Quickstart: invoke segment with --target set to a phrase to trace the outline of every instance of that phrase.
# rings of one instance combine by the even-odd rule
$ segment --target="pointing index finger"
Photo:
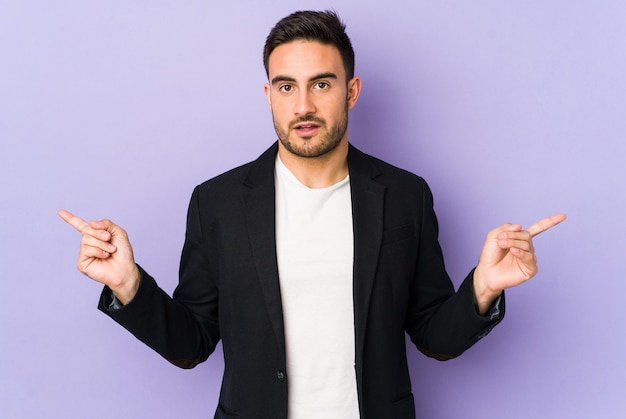
[[[543,219],[534,224],[526,230],[530,233],[531,237],[534,237],[543,232],[555,226],[560,223],[566,219],[566,214],[556,214],[549,217]]]
[[[58,215],[66,222],[76,229],[77,231],[82,233],[82,231],[88,224],[86,221],[79,217],[66,210],[59,210]]]

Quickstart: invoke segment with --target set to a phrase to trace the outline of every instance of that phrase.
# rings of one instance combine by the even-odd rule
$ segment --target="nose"
[[[294,105],[294,114],[300,116],[307,115],[315,113],[316,109],[312,95],[310,91],[304,89],[300,91],[296,97]]]

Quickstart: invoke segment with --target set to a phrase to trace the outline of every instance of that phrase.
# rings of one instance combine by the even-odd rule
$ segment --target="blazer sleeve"
[[[479,316],[477,304],[473,289],[473,269],[455,292],[445,269],[444,261],[438,238],[438,223],[433,207],[433,196],[425,181],[422,197],[422,217],[418,240],[418,256],[414,278],[411,285],[406,324],[406,330],[412,341],[422,353],[440,360],[446,360],[458,356],[487,334],[503,319],[505,311],[504,293],[497,302],[497,310],[492,310],[492,316]]]
[[[214,350],[220,338],[218,319],[218,293],[204,241],[198,204],[198,187],[192,196],[187,219],[187,232],[180,265],[180,282],[174,293],[173,298],[159,288],[155,280],[144,270],[140,267],[141,281],[137,294],[128,304],[119,309],[109,309],[112,299],[112,291],[105,286],[100,299],[98,308],[117,322],[139,339],[172,363],[182,368],[191,368],[207,359]]]

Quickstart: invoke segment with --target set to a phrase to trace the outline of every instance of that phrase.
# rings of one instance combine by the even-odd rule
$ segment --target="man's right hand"
[[[127,304],[136,294],[139,284],[140,277],[139,270],[134,260],[133,252],[126,232],[120,227],[108,220],[86,222],[81,218],[65,210],[59,210],[58,213],[61,218],[82,234],[81,246],[77,263],[78,270],[96,281],[108,286],[122,304]]]

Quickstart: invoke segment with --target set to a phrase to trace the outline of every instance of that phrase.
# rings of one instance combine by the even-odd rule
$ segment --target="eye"
[[[286,93],[288,93],[292,91],[293,89],[294,88],[290,85],[286,84],[279,87],[279,91]]]
[[[315,88],[317,89],[324,90],[329,88],[330,86],[328,82],[322,81],[320,81],[315,83]]]

